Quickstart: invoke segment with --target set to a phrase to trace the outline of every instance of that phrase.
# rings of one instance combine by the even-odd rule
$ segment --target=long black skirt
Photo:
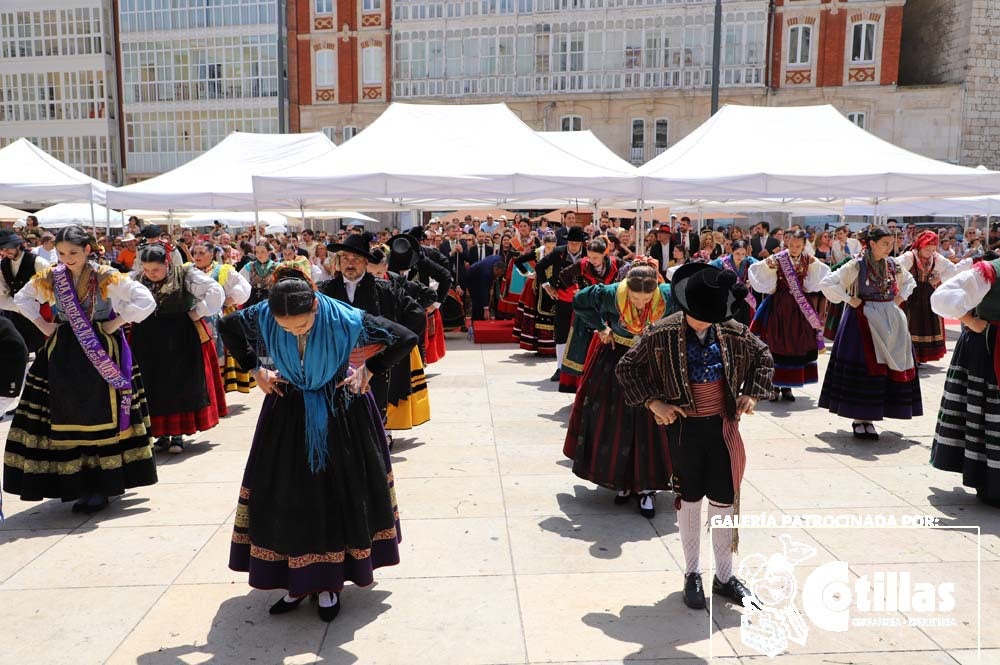
[[[336,415],[329,417],[328,458],[325,470],[313,473],[309,467],[305,438],[305,413],[302,393],[290,387],[285,396],[269,395],[264,401],[241,487],[231,546],[229,568],[249,574],[249,585],[259,589],[286,589],[293,597],[321,591],[340,591],[347,581],[366,587],[373,582],[373,569],[399,563],[400,532],[394,486],[386,438],[376,404],[370,394],[347,402],[343,390],[336,393]]]
[[[956,345],[946,379],[931,452],[931,463],[935,468],[962,474],[963,486],[975,488],[981,498],[995,505],[1000,505],[1000,428],[996,425],[1000,418],[1000,390],[993,361],[996,350],[993,346],[997,330],[995,325],[990,325],[984,333],[976,333],[964,327]]]
[[[62,324],[38,354],[28,373],[24,390],[9,431],[5,450],[3,480],[4,490],[29,501],[55,497],[69,502],[95,492],[114,497],[129,488],[154,484],[157,479],[149,432],[150,422],[139,369],[133,362],[132,377],[133,394],[129,428],[120,432],[118,413],[121,394],[106,383],[88,359],[68,324]],[[109,336],[98,330],[98,337],[103,347],[117,364],[120,357],[122,331]]]
[[[614,373],[617,364],[628,348],[621,344],[600,344],[591,347],[576,395],[564,447],[564,454],[574,461],[573,472],[579,477],[610,489],[638,491],[671,489],[672,485],[672,467],[667,432],[667,428],[657,425],[651,412],[643,407],[633,407],[625,404],[623,391]]]

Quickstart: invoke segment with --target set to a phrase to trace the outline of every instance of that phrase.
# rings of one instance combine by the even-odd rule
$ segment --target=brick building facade
[[[386,108],[391,89],[390,0],[287,0],[288,52],[289,85],[288,89],[289,127],[290,132],[323,130],[337,144],[350,138],[358,129],[370,123]]]

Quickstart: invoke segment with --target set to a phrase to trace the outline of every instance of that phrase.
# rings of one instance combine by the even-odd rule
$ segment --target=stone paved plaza
[[[61,502],[25,503],[4,495],[6,522],[0,528],[0,661],[3,665],[176,664],[414,664],[445,665],[531,663],[770,663],[741,642],[739,612],[719,602],[709,611],[691,611],[682,604],[683,558],[671,500],[661,494],[655,520],[642,519],[633,506],[613,506],[612,495],[574,477],[560,451],[572,401],[547,380],[555,364],[524,354],[512,345],[475,346],[453,335],[446,358],[429,368],[433,421],[411,432],[398,433],[393,459],[404,537],[401,566],[379,570],[372,589],[346,588],[341,616],[331,625],[320,622],[310,601],[290,615],[273,618],[266,611],[281,593],[251,591],[244,576],[227,570],[228,547],[240,481],[262,394],[231,398],[232,415],[179,456],[159,455],[160,484],[127,494],[96,517],[75,515]],[[794,405],[765,404],[742,424],[749,458],[742,499],[743,515],[931,515],[942,525],[982,525],[981,542],[967,529],[741,529],[740,556],[781,554],[784,534],[814,553],[793,572],[800,584],[818,565],[838,559],[849,563],[851,578],[893,569],[909,571],[913,582],[955,583],[954,626],[853,628],[832,633],[812,627],[805,642],[773,660],[788,665],[827,664],[934,665],[1000,662],[1000,512],[977,503],[955,475],[933,470],[927,462],[946,366],[935,362],[922,373],[925,416],[911,422],[892,421],[880,442],[855,442],[847,422],[815,409],[819,385],[800,392]],[[981,588],[982,660],[977,654],[976,594]],[[710,591],[710,539],[704,536],[702,562]],[[890,612],[905,624],[914,612]]]

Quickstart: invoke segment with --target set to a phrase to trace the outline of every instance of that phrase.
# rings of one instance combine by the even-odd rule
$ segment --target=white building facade
[[[25,137],[58,159],[99,180],[113,184],[121,183],[122,169],[120,143],[114,13],[111,0],[0,0],[0,146]]]
[[[279,93],[277,0],[119,0],[122,86],[127,181],[134,182],[175,168],[217,144],[232,131],[268,133],[279,131]]]

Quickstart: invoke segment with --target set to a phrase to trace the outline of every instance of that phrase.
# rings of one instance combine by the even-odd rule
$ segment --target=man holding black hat
[[[542,258],[536,265],[536,276],[541,288],[556,302],[554,321],[554,339],[556,347],[556,369],[550,381],[559,381],[560,373],[573,314],[572,294],[559,294],[561,284],[559,280],[561,271],[581,260],[585,255],[583,247],[588,238],[583,229],[572,225],[565,235],[566,244],[556,247],[553,251]]]
[[[702,500],[707,496],[709,520],[732,520],[738,513],[740,487],[745,467],[745,450],[739,431],[740,416],[753,414],[757,401],[771,397],[773,365],[767,346],[732,318],[737,303],[745,298],[746,290],[734,273],[701,262],[682,265],[674,274],[672,294],[681,311],[655,323],[621,359],[615,372],[625,391],[625,401],[632,406],[645,405],[660,425],[666,425],[675,478],[679,527],[686,565],[683,601],[694,610],[705,606],[699,559]],[[711,533],[717,573],[713,581],[713,592],[741,605],[750,592],[733,573],[732,554],[738,547],[738,534],[734,528],[716,526]]]
[[[368,264],[377,262],[370,252],[371,233],[348,235],[342,243],[333,243],[328,246],[329,251],[337,254],[341,274],[317,285],[317,290],[329,297],[349,304],[374,316],[379,316],[404,326],[420,335],[425,322],[424,309],[404,292],[398,291],[386,280],[376,279],[368,270]],[[407,363],[399,363],[406,370],[398,381],[395,373],[387,373],[373,377],[371,384],[374,396],[384,419],[388,403],[396,404],[410,395],[410,384]]]
[[[45,341],[45,336],[36,326],[19,312],[13,301],[14,295],[29,282],[34,275],[48,267],[50,263],[43,258],[23,250],[24,239],[11,229],[0,229],[0,304],[3,316],[9,319],[24,341],[31,353],[35,352]]]

